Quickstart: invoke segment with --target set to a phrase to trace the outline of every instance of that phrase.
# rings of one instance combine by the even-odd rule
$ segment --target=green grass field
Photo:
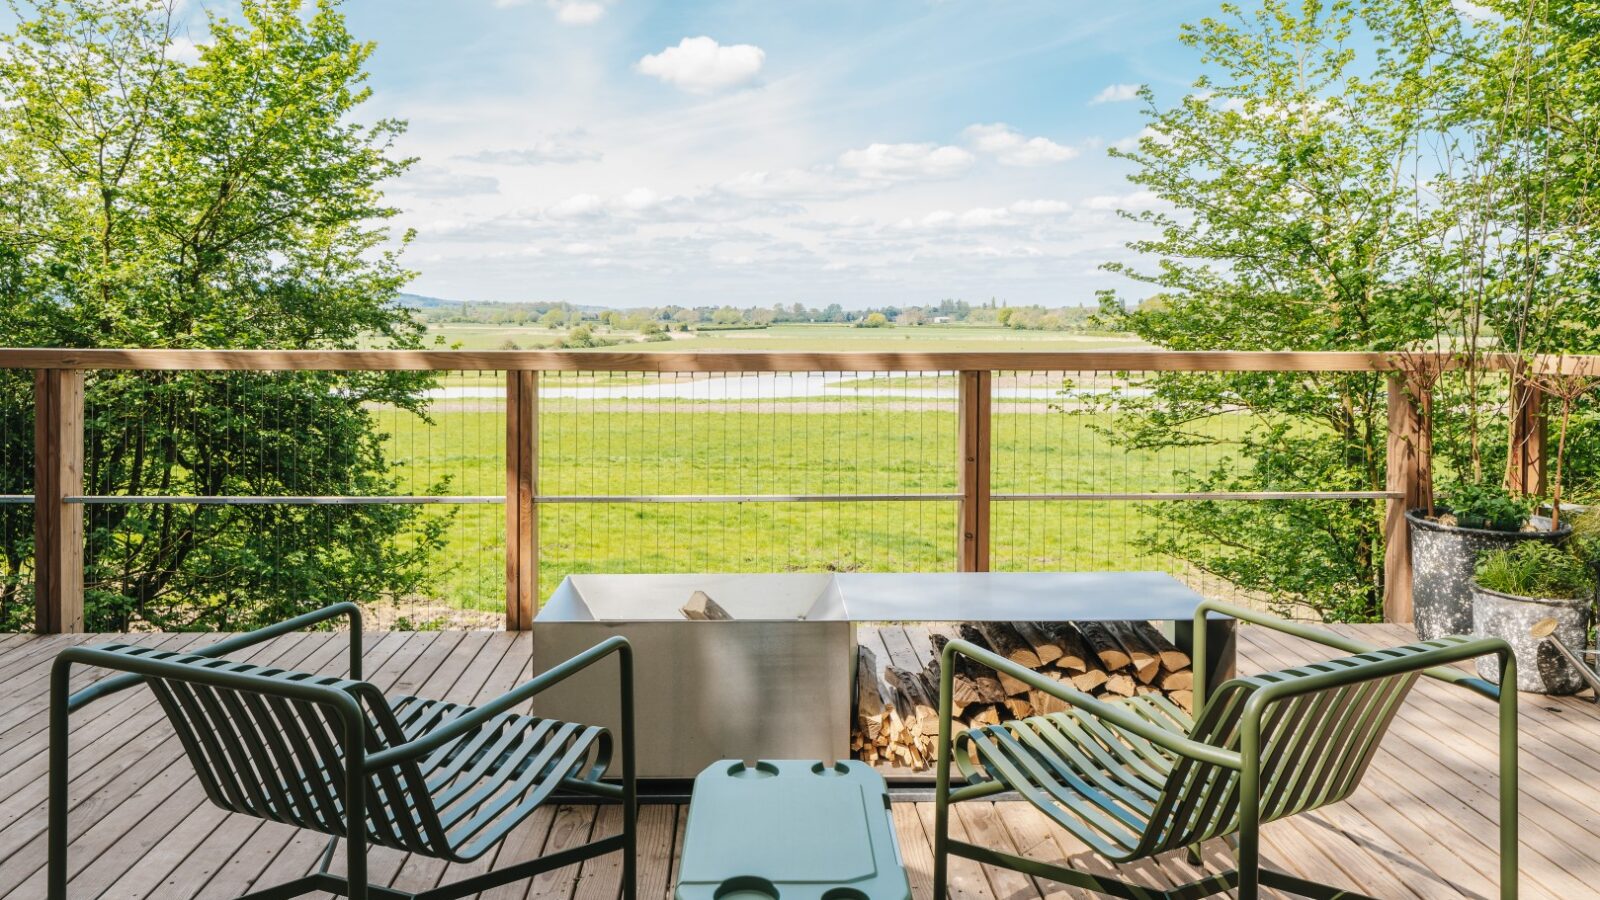
[[[736,405],[633,402],[547,403],[541,415],[540,493],[558,496],[700,494],[953,494],[956,490],[955,413],[951,404],[844,403],[835,411],[733,411]],[[830,570],[950,570],[956,560],[955,501],[938,499],[909,502],[691,504],[687,503],[553,504],[540,505],[540,597],[544,596],[569,573]],[[1034,493],[1178,490],[1181,470],[1217,460],[1220,451],[1123,452],[1101,430],[1111,422],[1104,414],[1048,412],[1039,403],[1026,412],[997,411],[994,422],[995,492]],[[1130,502],[996,502],[993,557],[999,569],[1167,568],[1170,561],[1148,558],[1137,546],[1139,532],[1151,524],[1142,504]],[[379,414],[408,491],[422,493],[432,484],[453,495],[498,495],[504,493],[504,419],[501,410],[435,411],[431,425],[392,411]],[[495,504],[428,508],[425,514],[454,516],[430,600],[437,605],[492,612],[504,608],[504,508]],[[1235,434],[1242,423],[1226,415],[1205,426],[1219,436]]]

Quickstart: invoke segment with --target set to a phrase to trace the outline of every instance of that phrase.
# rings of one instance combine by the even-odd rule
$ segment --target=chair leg
[[[47,895],[50,900],[65,900],[68,875],[67,855],[69,838],[68,829],[68,678],[71,665],[58,660],[53,666],[51,676],[51,700],[49,722],[48,826],[47,851]]]

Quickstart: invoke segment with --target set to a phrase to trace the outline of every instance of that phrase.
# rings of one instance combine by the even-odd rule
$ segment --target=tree
[[[884,328],[890,325],[888,318],[881,312],[871,312],[863,318],[855,323],[855,327],[866,328]]]
[[[172,59],[170,9],[152,0],[39,0],[17,8],[19,24],[0,41],[0,326],[7,343],[50,346],[354,348],[361,341],[396,347],[421,346],[421,326],[393,299],[409,277],[383,223],[396,212],[383,203],[380,186],[410,164],[389,154],[402,123],[355,121],[367,93],[363,68],[372,46],[355,41],[329,0],[303,15],[300,0],[244,0],[238,21],[212,15],[209,44],[193,64]],[[85,487],[94,494],[295,495],[398,494],[374,407],[385,406],[422,417],[429,377],[420,373],[95,373],[87,387]],[[160,628],[244,629],[338,600],[373,601],[417,591],[426,581],[444,521],[419,517],[415,507],[199,506],[116,505],[89,517],[85,556],[88,629],[116,631],[141,620]],[[5,507],[8,581],[17,582],[30,539],[25,507]],[[31,403],[4,403],[2,432],[31,434]],[[8,482],[32,467],[30,444],[6,455]],[[18,627],[17,605],[7,603],[5,629]]]
[[[1150,89],[1143,90],[1150,124],[1134,151],[1111,151],[1137,167],[1130,179],[1165,201],[1169,208],[1129,214],[1157,234],[1130,246],[1158,261],[1153,269],[1117,264],[1107,266],[1155,288],[1156,301],[1129,311],[1113,299],[1104,306],[1104,319],[1155,344],[1182,350],[1400,350],[1425,344],[1439,335],[1441,317],[1456,308],[1437,273],[1447,262],[1451,209],[1421,202],[1432,185],[1425,141],[1441,132],[1434,101],[1457,92],[1447,50],[1465,47],[1459,18],[1447,0],[1299,3],[1263,0],[1247,12],[1231,5],[1183,31],[1182,41],[1199,49],[1210,70],[1179,103],[1160,110]],[[1217,446],[1221,456],[1213,465],[1184,473],[1191,490],[1383,490],[1386,428],[1384,383],[1375,374],[1248,374],[1156,375],[1149,395],[1120,398],[1127,415],[1115,436],[1129,447]],[[1259,503],[1187,502],[1164,504],[1156,514],[1168,524],[1146,537],[1150,545],[1289,607],[1307,606],[1332,619],[1363,620],[1379,616],[1384,592],[1379,508],[1370,500]],[[1204,424],[1218,416],[1235,416],[1244,432],[1232,447]]]
[[[560,308],[552,308],[541,315],[539,321],[540,326],[549,329],[558,329],[567,324],[568,318],[566,311]]]

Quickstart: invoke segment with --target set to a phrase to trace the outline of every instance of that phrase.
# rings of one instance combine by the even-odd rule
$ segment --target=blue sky
[[[351,0],[344,7],[354,34],[376,42],[369,113],[409,120],[401,150],[422,160],[390,193],[418,237],[408,255],[418,293],[470,300],[556,300],[603,304],[918,304],[946,297],[1055,305],[1092,302],[1094,289],[1129,284],[1097,270],[1137,230],[1113,212],[1149,204],[1124,178],[1126,164],[1106,158],[1104,147],[1135,136],[1144,123],[1130,87],[1148,82],[1167,103],[1184,94],[1199,63],[1177,40],[1180,23],[1214,12],[1218,0],[1110,3],[1027,0],[856,0],[852,2],[654,2],[627,0]],[[190,0],[190,35],[203,42],[203,0]]]

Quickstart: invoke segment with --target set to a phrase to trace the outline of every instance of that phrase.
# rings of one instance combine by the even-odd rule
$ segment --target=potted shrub
[[[1534,625],[1544,619],[1556,620],[1555,636],[1575,651],[1586,647],[1595,598],[1596,582],[1593,564],[1575,549],[1543,541],[1526,541],[1514,546],[1493,550],[1480,557],[1473,584],[1473,630],[1475,634],[1504,638],[1512,647],[1517,665],[1516,689],[1551,694],[1573,694],[1587,686],[1585,681],[1556,650],[1530,635]],[[1499,680],[1499,662],[1497,657],[1482,657],[1476,663],[1479,675],[1492,681]]]
[[[1525,544],[1558,544],[1572,531],[1568,524],[1553,526],[1549,518],[1531,515],[1533,505],[1530,499],[1514,496],[1500,484],[1462,482],[1441,493],[1441,501],[1431,509],[1420,508],[1407,511],[1413,570],[1413,619],[1419,638],[1429,641],[1446,635],[1470,633],[1473,626],[1473,575],[1480,555]]]

